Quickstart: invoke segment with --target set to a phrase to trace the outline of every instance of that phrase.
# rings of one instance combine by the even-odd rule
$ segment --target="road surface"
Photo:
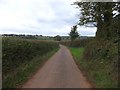
[[[22,87],[23,88],[91,88],[91,85],[90,84],[82,74],[82,73],[78,68],[74,61],[70,52],[69,51],[65,46],[61,45],[60,44],[60,49],[45,63],[43,67],[39,69],[37,73],[31,77],[32,78],[28,80]]]

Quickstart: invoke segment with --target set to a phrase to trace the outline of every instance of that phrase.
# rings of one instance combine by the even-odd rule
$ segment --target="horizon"
[[[12,34],[15,35],[26,35],[24,36],[30,35],[35,36],[36,35],[40,36],[42,34]],[[44,36],[53,37],[58,35],[53,35],[54,36],[50,35],[42,35],[44,38]],[[97,37],[95,36],[85,36],[81,35],[83,36],[79,35],[79,37]],[[69,35],[59,35],[59,36],[63,37],[64,36],[68,36],[69,38]],[[11,35],[12,33],[11,34],[7,34],[7,35]],[[4,35],[5,34],[0,34],[0,35]]]
[[[1,11],[0,18],[0,34],[12,34],[10,33],[17,34],[39,34],[49,36],[53,36],[57,35],[66,36],[70,31],[72,26],[76,25],[79,21],[80,14],[80,10],[75,7],[77,6],[71,5],[75,0],[59,0],[61,1],[55,0],[43,0],[45,1],[37,0],[0,0],[0,13]],[[92,27],[78,26],[78,31],[81,36],[95,36],[96,31],[96,27]]]

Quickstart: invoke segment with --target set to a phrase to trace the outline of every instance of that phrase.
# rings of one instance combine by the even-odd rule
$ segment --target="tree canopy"
[[[61,37],[58,35],[53,38],[57,41],[61,41]]]
[[[79,38],[79,33],[77,31],[77,25],[76,25],[71,28],[71,32],[69,34],[71,41],[74,41],[78,36]]]
[[[111,30],[113,29],[110,29],[114,27],[112,27],[113,25],[113,21],[116,16],[120,16],[120,3],[118,2],[113,2],[115,3],[111,2],[76,2],[73,4],[78,5],[79,8],[81,12],[80,20],[78,24],[78,25],[93,26],[97,27],[97,31],[96,36],[99,38],[108,38],[112,36],[110,35],[114,33],[111,33]],[[115,12],[117,13],[114,13]]]

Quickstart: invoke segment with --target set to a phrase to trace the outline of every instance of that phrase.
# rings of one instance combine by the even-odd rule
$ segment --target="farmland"
[[[32,72],[34,72],[37,68],[39,66],[43,64],[45,60],[53,54],[59,47],[58,43],[56,42],[47,41],[31,40],[23,39],[8,37],[3,37],[2,40],[2,58],[3,80],[3,87],[15,87],[19,84],[27,79],[31,73]]]

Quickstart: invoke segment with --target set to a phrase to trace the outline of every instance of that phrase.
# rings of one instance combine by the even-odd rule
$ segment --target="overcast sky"
[[[75,0],[0,0],[0,33],[3,34],[32,34],[49,35],[47,36],[53,35],[51,36],[60,35],[68,35],[68,34],[70,31],[72,26],[77,24],[79,20],[79,9],[76,9],[75,6],[71,5]],[[95,36],[96,28],[92,28],[80,27],[77,29],[81,36]]]

